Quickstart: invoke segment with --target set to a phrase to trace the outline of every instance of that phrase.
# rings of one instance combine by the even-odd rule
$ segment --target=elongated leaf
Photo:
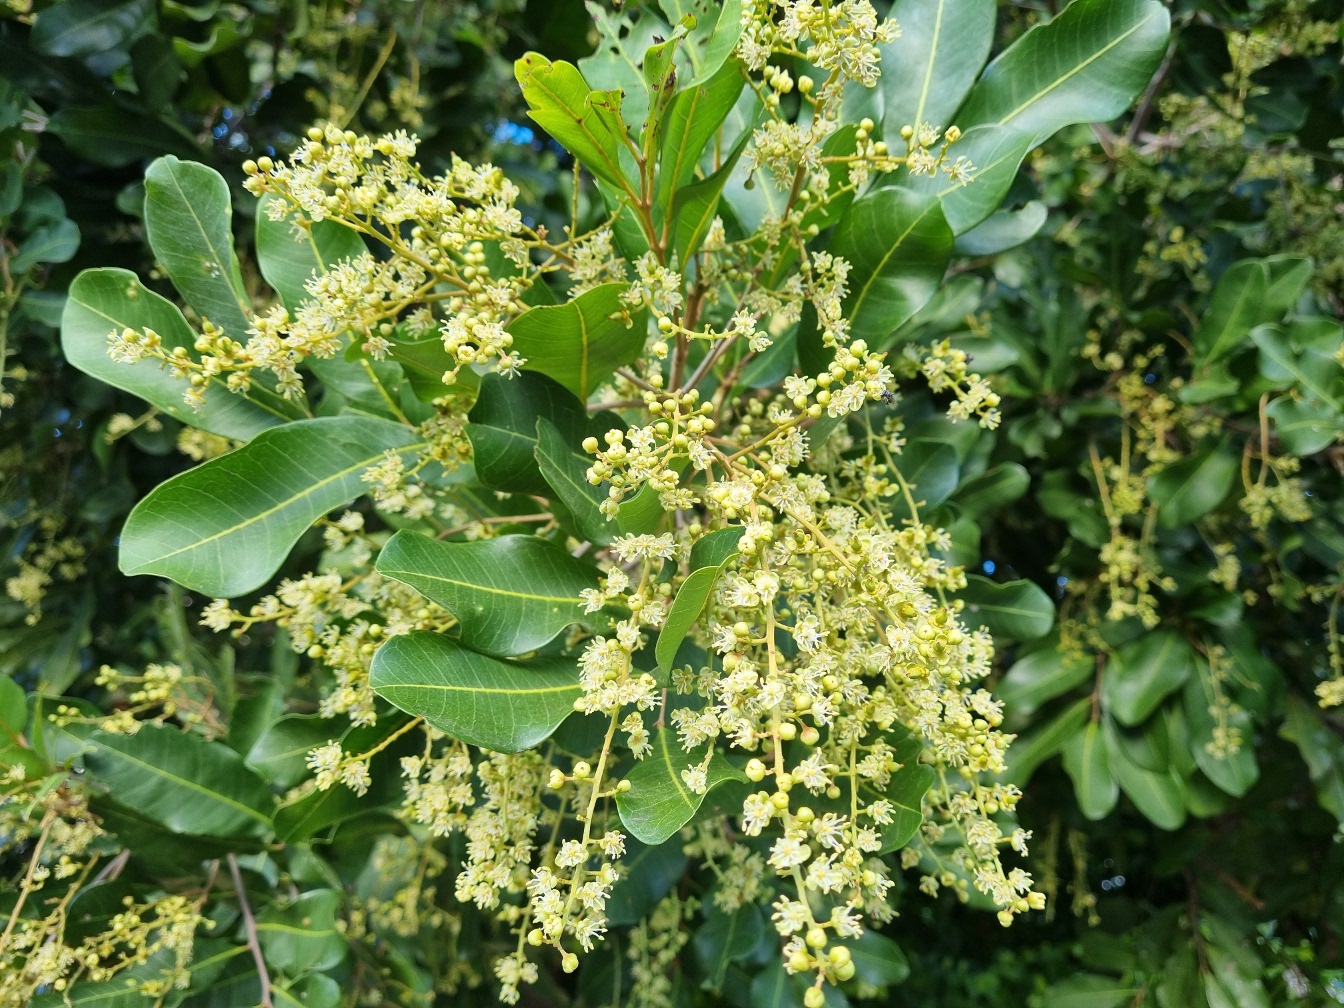
[[[996,692],[1010,712],[1016,715],[1028,715],[1048,701],[1086,682],[1094,673],[1093,662],[1086,658],[1068,658],[1056,647],[1045,647],[1018,660],[1007,672],[996,688]]]
[[[80,230],[75,222],[67,218],[35,229],[22,243],[18,251],[9,264],[10,273],[16,276],[24,273],[39,263],[61,263],[69,261],[80,246]]]
[[[884,796],[893,806],[892,821],[881,828],[881,853],[888,853],[904,847],[917,833],[924,820],[922,800],[936,779],[936,772],[933,767],[923,763],[909,762],[893,774]]]
[[[1208,447],[1197,454],[1175,462],[1150,478],[1148,482],[1149,495],[1158,506],[1158,522],[1164,527],[1173,528],[1189,524],[1220,505],[1232,488],[1239,466],[1239,457],[1225,441]]]
[[[1119,783],[1112,772],[1106,743],[1099,722],[1091,721],[1069,739],[1063,747],[1063,766],[1073,782],[1079,808],[1088,819],[1095,821],[1105,818],[1115,807],[1119,794]]]
[[[1329,319],[1311,319],[1291,324],[1286,329],[1267,324],[1259,326],[1251,332],[1251,338],[1259,349],[1258,362],[1260,374],[1278,388],[1288,388],[1295,385],[1305,398],[1321,403],[1338,413],[1344,413],[1344,372],[1333,358],[1334,350],[1339,346],[1341,330],[1339,324]]]
[[[999,583],[978,575],[969,575],[967,587],[958,594],[965,603],[963,618],[969,627],[982,626],[997,638],[1004,638],[1023,641],[1036,639],[1048,633],[1054,622],[1055,607],[1050,599],[1038,585],[1028,580]]]
[[[882,56],[882,74],[879,82],[884,104],[883,131],[891,144],[905,125],[917,127],[924,123],[941,126],[949,124],[988,58],[994,34],[996,7],[993,0],[896,0],[890,13],[902,30],[899,39],[879,46]]]
[[[607,494],[606,489],[588,483],[587,473],[591,459],[574,453],[553,423],[542,417],[537,420],[537,440],[535,455],[540,472],[550,487],[572,514],[579,534],[590,542],[601,545],[608,544],[622,532],[619,523],[607,519],[599,509]]]
[[[705,969],[706,977],[702,984],[707,989],[718,990],[723,987],[731,963],[746,958],[758,944],[765,929],[760,911],[753,903],[748,903],[731,912],[725,912],[712,902],[706,912],[706,923],[699,928],[694,937],[695,950]]]
[[[969,183],[956,182],[944,173],[915,176],[905,173],[896,176],[901,187],[924,196],[937,198],[953,235],[965,235],[997,210],[1012,184],[1022,160],[1033,145],[1032,134],[1008,126],[987,123],[971,127],[949,150],[951,157],[964,157],[976,168]]]
[[[622,168],[622,155],[626,142],[626,132],[621,113],[621,96],[618,90],[592,91],[576,67],[563,61],[553,63],[538,53],[529,52],[515,63],[515,73],[529,107],[529,116],[579,160],[598,178],[619,190],[628,191],[630,185]]]
[[[1214,290],[1210,304],[1193,338],[1193,345],[1202,365],[1211,364],[1229,355],[1248,335],[1255,326],[1278,319],[1264,315],[1269,281],[1268,270],[1261,260],[1249,259],[1236,262],[1224,272]]]
[[[1043,995],[1042,1008],[1120,1008],[1131,1003],[1137,992],[1135,988],[1126,985],[1114,978],[1088,974],[1082,974],[1051,985]]]
[[[699,85],[712,78],[731,56],[742,30],[741,0],[659,0],[659,6],[671,24],[678,24],[688,15],[694,18],[694,25],[677,51],[679,67],[684,58],[686,71],[680,75],[688,86]]]
[[[916,313],[935,293],[951,253],[953,236],[937,199],[894,188],[880,189],[854,202],[836,228],[830,251],[850,262],[849,293],[844,305],[853,336],[879,346],[893,332]]]
[[[145,174],[144,220],[151,248],[180,293],[199,315],[208,319],[235,340],[245,343],[252,313],[234,252],[231,227],[232,207],[228,185],[219,173],[208,166],[169,155],[155,159]]]
[[[1170,771],[1154,771],[1141,767],[1129,759],[1119,742],[1117,732],[1113,724],[1107,719],[1103,729],[1107,752],[1112,771],[1125,794],[1148,820],[1161,829],[1171,831],[1179,828],[1186,819],[1185,784],[1180,776]]]
[[[689,558],[689,566],[693,571],[705,567],[722,565],[733,555],[739,552],[737,548],[744,530],[742,526],[729,526],[729,527],[705,534],[692,545]]]
[[[256,248],[259,267],[263,276],[276,291],[292,316],[307,295],[304,285],[315,274],[320,274],[340,262],[355,257],[366,250],[362,237],[354,231],[332,220],[314,222],[287,217],[272,221],[269,211],[276,197],[267,194],[258,205],[256,219]],[[452,365],[438,368],[437,380]],[[442,350],[442,342],[436,339],[438,346]]]
[[[582,403],[555,381],[535,372],[524,372],[511,379],[493,373],[482,378],[479,398],[468,415],[467,433],[473,445],[475,470],[480,481],[490,488],[515,493],[527,493],[549,496],[553,492],[541,473],[535,456],[538,419],[544,418],[553,423],[568,444],[578,445],[588,433],[588,418]]]
[[[514,349],[526,358],[525,369],[547,374],[586,402],[594,389],[611,377],[616,368],[634,361],[642,351],[646,337],[646,313],[642,310],[633,312],[620,300],[628,285],[621,283],[601,284],[560,305],[534,307],[513,319],[508,328],[514,340]]]
[[[694,178],[696,165],[705,146],[718,130],[737,101],[744,85],[744,78],[738,64],[730,61],[704,83],[682,89],[673,100],[663,119],[654,203],[666,214],[676,191],[689,184]]]
[[[90,736],[83,762],[92,779],[107,787],[119,803],[174,832],[217,837],[257,837],[269,832],[274,800],[264,782],[245,766],[241,757],[226,746],[173,728],[145,725],[133,736],[96,732]]]
[[[582,590],[598,586],[594,572],[554,543],[531,535],[508,535],[476,542],[440,542],[407,529],[395,534],[377,558],[378,572],[408,585],[454,614],[458,618],[462,642],[471,648],[499,656],[521,655],[544,645],[570,625],[583,619]]]
[[[217,597],[230,597],[254,590],[269,581],[299,537],[322,515],[362,494],[366,487],[360,476],[389,451],[405,453],[418,449],[415,432],[399,424],[369,417],[345,416],[300,421],[264,432],[240,449],[181,474],[157,487],[134,508],[127,520],[120,540],[119,563],[123,573],[164,575],[189,588]]]
[[[901,477],[909,487],[919,515],[922,519],[949,498],[958,485],[960,468],[955,448],[945,443],[932,441],[916,441],[909,444],[895,460]],[[903,493],[892,498],[891,512],[893,519],[900,520],[914,517],[905,498]]]
[[[332,889],[317,889],[302,894],[286,907],[271,907],[257,918],[256,929],[267,963],[293,977],[309,970],[331,970],[345,958],[348,942],[336,926],[336,916],[343,898],[339,891]]]
[[[512,753],[531,748],[545,740],[573,710],[573,702],[582,694],[574,658],[549,658],[526,662],[509,662],[470,651],[447,636],[424,631],[393,637],[376,652],[370,671],[370,683],[375,692],[408,713],[423,717],[430,725],[462,741],[498,752]]]
[[[103,54],[127,47],[135,38],[156,26],[158,9],[152,0],[68,0],[46,7],[37,14],[29,40],[30,45],[38,52],[57,57],[85,57]]]
[[[959,256],[983,256],[996,255],[1023,244],[1037,235],[1047,220],[1048,210],[1043,202],[1034,199],[1018,210],[999,210],[966,232],[958,235],[954,247]]]
[[[660,670],[667,671],[671,669],[681,644],[708,602],[715,582],[725,566],[736,557],[737,553],[731,553],[715,565],[699,567],[689,575],[679,588],[666,620],[659,634],[655,652]]]
[[[1223,709],[1210,678],[1207,663],[1199,661],[1183,692],[1185,721],[1189,728],[1189,741],[1195,763],[1212,782],[1228,794],[1239,797],[1245,794],[1260,776],[1254,749],[1252,721],[1248,712],[1237,704]],[[1229,740],[1222,738],[1223,745],[1214,744],[1219,728],[1233,731],[1240,741],[1235,746],[1226,744]],[[1230,703],[1232,698],[1225,695],[1232,684],[1225,682],[1222,687],[1224,698]]]
[[[159,333],[166,347],[185,346],[191,353],[196,336],[176,306],[143,286],[133,272],[112,267],[81,272],[71,284],[61,321],[61,343],[66,357],[76,368],[106,383],[140,397],[181,422],[219,435],[246,441],[268,428],[295,418],[294,408],[257,387],[248,396],[230,393],[223,378],[214,376],[204,390],[204,404],[195,411],[181,398],[188,387],[186,381],[175,378],[155,360],[144,360],[131,364],[119,363],[108,357],[108,335],[129,328],[139,332],[147,328]]]
[[[677,191],[670,214],[672,224],[673,246],[680,262],[684,264],[697,254],[718,211],[720,199],[727,183],[735,171],[741,153],[750,137],[745,136],[729,151],[720,167],[705,179],[688,185]]]
[[[1038,766],[1061,751],[1065,744],[1088,722],[1091,706],[1091,699],[1085,698],[1077,701],[1043,727],[1036,729],[1013,742],[1006,755],[1007,770],[1003,776],[1006,781],[1020,787],[1024,786]]]
[[[1035,145],[1065,126],[1076,123],[1109,121],[1120,115],[1145,86],[1165,52],[1171,19],[1165,6],[1156,0],[1074,0],[1052,21],[1034,27],[993,60],[971,92],[957,118],[963,128],[982,123],[1006,125],[1030,134]]]
[[[1296,696],[1288,696],[1285,724],[1280,730],[1281,736],[1295,744],[1307,766],[1310,777],[1316,788],[1319,804],[1344,824],[1344,741],[1323,721],[1313,705]]]
[[[1102,678],[1102,695],[1111,714],[1123,725],[1132,726],[1140,724],[1149,717],[1166,696],[1180,689],[1194,670],[1195,656],[1192,648],[1181,634],[1172,630],[1160,630],[1146,635],[1119,649],[1106,664]]]
[[[1026,493],[1030,485],[1030,477],[1025,468],[1014,462],[1006,462],[962,482],[955,491],[953,498],[965,516],[976,519],[991,510],[1018,499]]]
[[[676,731],[669,726],[659,729],[652,738],[652,750],[627,775],[631,790],[617,793],[617,803],[622,823],[635,838],[646,844],[657,845],[666,841],[694,817],[709,791],[726,781],[746,781],[745,775],[716,752],[706,773],[707,790],[701,794],[691,790],[683,778],[682,772],[701,763],[701,756],[689,754],[683,750]]]
[[[1329,407],[1314,402],[1300,401],[1284,395],[1269,404],[1266,413],[1274,423],[1274,432],[1287,452],[1302,457],[1315,454],[1333,443],[1344,428],[1344,418]]]
[[[900,948],[894,941],[872,930],[866,930],[859,938],[845,943],[851,952],[857,978],[862,982],[877,988],[903,983],[910,976],[910,965]]]

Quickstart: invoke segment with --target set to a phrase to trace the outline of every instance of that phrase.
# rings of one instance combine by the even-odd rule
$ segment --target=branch
[[[260,947],[257,935],[256,923],[247,898],[239,867],[235,855],[231,852],[226,856],[244,919],[248,945],[252,953],[257,969],[261,986],[261,1008],[274,1008],[271,996],[271,983]]]

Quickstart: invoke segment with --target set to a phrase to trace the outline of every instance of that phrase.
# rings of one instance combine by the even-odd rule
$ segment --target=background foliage
[[[1344,748],[1328,682],[1341,676],[1338,620],[1344,386],[1337,357],[1344,288],[1340,7],[1339,3],[1174,3],[1171,45],[1133,110],[1109,124],[1070,126],[1033,152],[1011,183],[1003,212],[959,239],[950,278],[893,343],[950,338],[1004,395],[1002,429],[965,436],[937,419],[932,398],[905,400],[907,439],[943,469],[955,555],[995,584],[1025,580],[1057,603],[1057,619],[1031,626],[984,605],[984,621],[1004,641],[997,692],[1007,698],[1014,781],[1029,785],[1019,818],[1034,834],[1032,871],[1051,888],[1051,909],[1003,931],[985,910],[903,893],[891,934],[901,946],[867,982],[891,1004],[1071,1006],[1329,1004],[1344,1000],[1340,943]],[[243,158],[287,151],[313,120],[370,130],[413,127],[432,166],[454,151],[507,166],[536,221],[568,219],[568,162],[519,108],[509,62],[528,48],[575,60],[598,46],[589,13],[576,4],[116,4],[67,1],[8,12],[0,39],[0,141],[11,155],[0,190],[5,265],[3,463],[7,582],[0,666],[25,691],[88,710],[118,700],[97,681],[100,668],[176,664],[188,677],[182,709],[228,711],[227,744],[247,756],[279,700],[311,711],[321,685],[310,663],[261,631],[225,644],[195,626],[202,601],[160,581],[117,574],[114,541],[132,504],[163,479],[229,447],[66,365],[55,335],[66,288],[81,267],[124,266],[174,298],[143,239],[144,166],[163,153],[212,164],[235,186]],[[285,864],[236,848],[245,884],[268,917],[267,957],[295,978],[294,999],[328,1004],[350,977],[403,1003],[427,1003],[436,983],[491,1004],[486,971],[472,967],[472,914],[402,926],[390,894],[404,890],[402,839],[375,815],[356,819],[317,857],[300,841]],[[172,845],[143,823],[116,822],[131,851],[87,915],[110,914],[122,896],[185,891]],[[734,981],[758,968],[751,942],[720,963],[712,918],[682,953],[683,1001],[744,1003]],[[256,1003],[244,962],[234,957],[193,983],[192,1003]],[[609,1005],[619,951],[537,998]],[[233,205],[244,282],[260,296],[263,286],[250,249],[252,200]],[[1001,4],[997,47],[1050,14],[1043,4]],[[15,878],[28,866],[32,839],[12,826],[6,864]],[[23,699],[0,692],[0,719],[12,729],[26,722]],[[319,539],[302,541],[284,571],[306,571],[322,547]],[[278,753],[271,780],[284,786],[307,773]],[[697,988],[717,968],[721,995]],[[217,936],[238,927],[215,914]]]

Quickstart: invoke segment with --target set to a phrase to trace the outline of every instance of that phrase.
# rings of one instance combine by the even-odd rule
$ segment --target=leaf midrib
[[[269,817],[255,809],[219,792],[210,789],[196,782],[169,772],[163,768],[140,759],[123,751],[101,743],[93,743],[102,751],[147,770],[151,773],[177,783],[190,790],[195,791],[222,804],[229,806],[269,826],[271,821]]]

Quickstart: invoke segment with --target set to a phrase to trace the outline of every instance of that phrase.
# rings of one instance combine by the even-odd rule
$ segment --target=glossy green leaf
[[[952,249],[952,234],[938,199],[900,189],[885,187],[856,200],[836,227],[829,250],[850,262],[849,294],[844,303],[845,313],[851,324],[851,335],[877,346],[933,297],[944,274]]]
[[[865,931],[858,939],[846,940],[845,944],[850,950],[855,967],[856,978],[861,982],[876,988],[880,988],[903,983],[910,976],[910,965],[899,946],[894,941],[870,929]]]
[[[592,458],[575,454],[553,423],[542,417],[537,420],[537,440],[535,455],[540,472],[549,486],[573,516],[578,533],[588,541],[600,545],[607,545],[623,531],[617,521],[608,520],[599,508],[608,495],[606,489],[588,482],[587,474]]]
[[[1333,444],[1344,429],[1344,416],[1327,406],[1313,401],[1305,401],[1283,396],[1270,403],[1265,412],[1273,422],[1273,430],[1284,450],[1291,454],[1303,457],[1314,454]]]
[[[695,933],[693,940],[695,950],[705,968],[705,978],[702,984],[707,989],[718,990],[723,987],[730,964],[748,956],[761,940],[765,927],[760,911],[754,903],[748,903],[731,912],[726,912],[710,901],[705,910],[706,921]]]
[[[655,652],[659,669],[666,671],[671,669],[679,649],[689,631],[704,609],[712,593],[715,582],[725,566],[736,557],[736,552],[724,557],[718,564],[695,568],[679,588],[657,640]]]
[[[1117,728],[1108,720],[1103,723],[1103,733],[1111,769],[1121,789],[1143,815],[1158,828],[1169,831],[1177,829],[1184,823],[1186,817],[1185,784],[1180,776],[1168,770],[1154,771],[1141,766],[1131,760],[1120,743]]]
[[[129,364],[116,362],[108,356],[108,335],[129,328],[140,332],[148,328],[161,335],[165,347],[185,346],[191,353],[196,336],[177,307],[142,285],[134,272],[113,267],[83,271],[72,281],[61,321],[61,339],[64,355],[76,368],[108,384],[138,396],[180,422],[223,436],[247,441],[263,430],[294,418],[293,408],[258,388],[244,396],[230,392],[223,377],[214,376],[204,390],[204,404],[195,411],[182,400],[188,385],[151,359]]]
[[[36,265],[67,262],[74,256],[80,245],[80,231],[78,225],[70,219],[62,220],[37,228],[23,240],[8,266],[11,275],[16,277],[26,272]]]
[[[1321,805],[1344,824],[1344,742],[1322,719],[1314,706],[1296,696],[1290,695],[1287,702],[1285,722],[1280,730],[1281,736],[1295,743],[1306,765]]]
[[[989,56],[997,12],[993,0],[896,0],[889,13],[901,28],[899,39],[879,45],[883,71],[878,84],[884,101],[883,132],[890,144],[899,136],[902,126],[928,123],[937,126],[949,124]]]
[[[985,122],[1009,126],[1031,135],[1036,145],[1066,125],[1108,121],[1122,114],[1147,84],[1166,51],[1171,20],[1165,6],[1156,0],[1075,0],[1051,21],[1033,27],[992,61],[970,93],[956,120],[962,128]]]
[[[883,796],[892,806],[892,821],[881,828],[881,853],[887,853],[904,847],[915,835],[924,821],[922,799],[936,779],[936,772],[931,765],[915,762],[909,762],[891,775],[891,781]]]
[[[1095,821],[1105,818],[1114,808],[1118,800],[1119,784],[1111,769],[1107,747],[1099,722],[1089,721],[1084,727],[1070,738],[1063,747],[1063,767],[1073,782],[1079,808],[1088,819]]]
[[[286,907],[273,906],[257,917],[256,930],[267,964],[290,976],[296,976],[307,971],[331,970],[344,959],[347,951],[347,940],[335,924],[344,897],[339,891],[332,889],[316,889],[302,894]]]
[[[688,16],[694,18],[694,23],[678,52],[678,61],[685,60],[685,71],[680,74],[686,86],[699,85],[711,79],[730,58],[742,30],[742,0],[659,0],[659,6],[670,23],[677,24]]]
[[[1341,327],[1332,319],[1315,319],[1291,324],[1285,328],[1266,324],[1252,330],[1251,338],[1259,349],[1258,362],[1260,374],[1277,388],[1289,388],[1295,385],[1302,396],[1327,406],[1337,413],[1344,413],[1344,371],[1333,356],[1341,341]]]
[[[158,6],[150,0],[67,0],[46,7],[39,12],[34,20],[29,42],[37,52],[56,57],[85,57],[101,55],[126,47],[135,39],[156,26]]]
[[[704,83],[682,89],[674,98],[663,118],[654,203],[666,213],[675,192],[695,180],[695,170],[704,147],[719,129],[741,94],[745,81],[739,65],[730,61]]]
[[[922,440],[909,442],[894,460],[901,478],[909,488],[920,518],[926,519],[927,515],[950,497],[958,485],[960,470],[956,450],[946,443]],[[892,497],[890,507],[892,517],[896,520],[911,518],[912,513],[903,493]]]
[[[705,534],[692,545],[689,557],[690,570],[695,570],[705,567],[721,565],[738,552],[738,545],[745,529],[741,526],[730,526]]]
[[[1239,455],[1225,441],[1207,446],[1198,453],[1171,464],[1150,478],[1148,482],[1149,495],[1158,506],[1158,521],[1163,527],[1174,528],[1190,524],[1221,504],[1231,490],[1239,469]]]
[[[535,456],[538,419],[543,417],[554,424],[568,444],[577,446],[588,433],[588,417],[582,403],[555,381],[534,372],[523,372],[510,379],[496,373],[482,377],[479,397],[468,415],[467,432],[473,446],[476,475],[485,486],[501,491],[549,496],[553,492],[541,473]]]
[[[1248,335],[1255,326],[1275,319],[1264,314],[1269,281],[1268,271],[1261,260],[1249,259],[1236,262],[1223,273],[1214,290],[1209,306],[1192,339],[1196,353],[1204,365],[1213,363],[1230,354]]]
[[[626,130],[622,120],[620,92],[615,90],[595,91],[590,88],[577,68],[564,61],[552,62],[536,52],[529,52],[515,63],[515,73],[527,102],[530,117],[559,142],[599,179],[620,190],[628,188],[621,161],[626,141]]]
[[[1033,144],[1032,134],[1007,126],[989,123],[970,127],[950,150],[952,157],[965,157],[975,168],[972,181],[965,183],[954,181],[944,173],[928,176],[912,176],[905,172],[897,176],[901,187],[923,196],[938,198],[947,223],[954,235],[964,235],[991,216],[999,207],[1017,175],[1018,167]]]
[[[1067,657],[1056,647],[1048,646],[1024,656],[1011,666],[995,688],[995,692],[1003,702],[1008,712],[1017,716],[1029,715],[1046,702],[1088,681],[1094,675],[1094,663],[1086,657]]]
[[[1183,692],[1185,721],[1189,729],[1189,741],[1195,762],[1208,779],[1228,794],[1239,797],[1245,794],[1260,776],[1255,753],[1252,721],[1248,711],[1234,703],[1228,710],[1219,705],[1220,693],[1211,680],[1207,663],[1199,660],[1196,666],[1196,673],[1188,679]],[[1214,741],[1219,728],[1234,731],[1240,741],[1235,749],[1215,747]],[[1226,681],[1220,685],[1221,694],[1229,703],[1233,699],[1226,695],[1232,684]]]
[[[1018,210],[999,210],[957,237],[954,244],[955,252],[961,256],[992,256],[1020,246],[1036,236],[1045,224],[1048,217],[1048,209],[1042,201],[1032,200]]]
[[[218,837],[260,837],[270,830],[274,799],[263,781],[244,765],[242,757],[226,746],[174,728],[145,725],[132,736],[98,731],[89,736],[83,764],[92,780],[107,788],[117,802],[173,832]]]
[[[420,631],[391,638],[376,652],[370,671],[370,684],[375,692],[411,715],[422,716],[432,726],[460,740],[492,751],[511,753],[531,748],[548,738],[573,710],[573,702],[583,694],[573,658],[548,658],[525,662],[506,661],[470,651],[446,635]]]
[[[513,348],[526,359],[525,369],[547,374],[586,402],[595,388],[610,378],[615,369],[637,359],[643,348],[646,337],[646,312],[633,311],[620,299],[628,285],[621,283],[606,283],[585,291],[576,298],[561,305],[532,307],[511,322],[507,328],[514,340]]]
[[[1031,482],[1029,474],[1023,466],[1014,462],[1005,462],[965,480],[956,488],[953,499],[966,517],[977,519],[986,513],[1020,498],[1027,492]]]
[[[703,180],[687,185],[677,191],[670,213],[672,245],[680,262],[686,263],[697,254],[718,212],[721,196],[728,181],[736,170],[739,158],[748,138],[744,136],[726,155],[719,168]]]
[[[1107,661],[1102,677],[1102,695],[1109,711],[1122,725],[1133,726],[1146,721],[1164,698],[1180,689],[1194,671],[1196,653],[1178,631],[1164,629],[1145,634],[1137,640],[1122,647]]]
[[[393,422],[368,417],[346,416],[299,421],[263,432],[242,448],[183,473],[159,485],[134,508],[127,520],[120,539],[119,565],[126,574],[157,574],[214,597],[232,597],[258,589],[270,579],[301,535],[329,511],[361,495],[367,487],[360,476],[389,451],[407,453],[419,448],[416,432]]]
[[[653,735],[651,751],[627,773],[631,786],[627,792],[618,792],[616,800],[622,823],[635,838],[646,844],[655,845],[664,843],[693,818],[710,791],[728,781],[746,781],[746,776],[717,752],[711,760],[706,775],[706,791],[698,793],[690,788],[683,777],[683,771],[700,765],[703,755],[684,752],[674,727],[659,728]]]
[[[378,572],[408,585],[457,616],[461,641],[471,648],[499,656],[523,655],[549,642],[570,625],[583,619],[583,589],[598,587],[595,572],[555,543],[530,535],[506,535],[474,542],[441,542],[409,530],[401,530],[388,542],[377,559]]]
[[[1043,590],[1033,582],[1026,580],[998,583],[978,575],[968,575],[966,588],[957,594],[966,603],[961,618],[971,627],[982,626],[998,639],[1033,640],[1047,634],[1054,624],[1055,606]]]
[[[363,239],[358,233],[332,220],[315,222],[290,216],[272,221],[269,211],[276,196],[266,195],[256,207],[256,248],[258,265],[264,278],[278,293],[283,304],[292,316],[307,297],[305,284],[315,273],[319,275],[338,263],[367,251]],[[448,367],[439,368],[439,378]],[[442,342],[436,338],[435,342],[442,348]]]
[[[245,343],[252,313],[234,251],[231,226],[232,204],[228,185],[219,173],[206,165],[168,155],[155,160],[145,174],[144,218],[148,239],[155,256],[192,309],[240,343]]]
[[[1022,788],[1037,768],[1048,759],[1059,753],[1067,742],[1088,723],[1091,710],[1091,698],[1084,698],[1075,702],[1044,726],[1034,729],[1018,738],[1008,749],[1005,759],[1007,769],[1003,776],[1006,781]]]
[[[337,727],[331,719],[316,715],[290,714],[279,719],[260,735],[246,754],[245,761],[249,767],[270,783],[284,789],[292,788],[311,774],[306,758],[311,750],[326,743],[337,731]]]

